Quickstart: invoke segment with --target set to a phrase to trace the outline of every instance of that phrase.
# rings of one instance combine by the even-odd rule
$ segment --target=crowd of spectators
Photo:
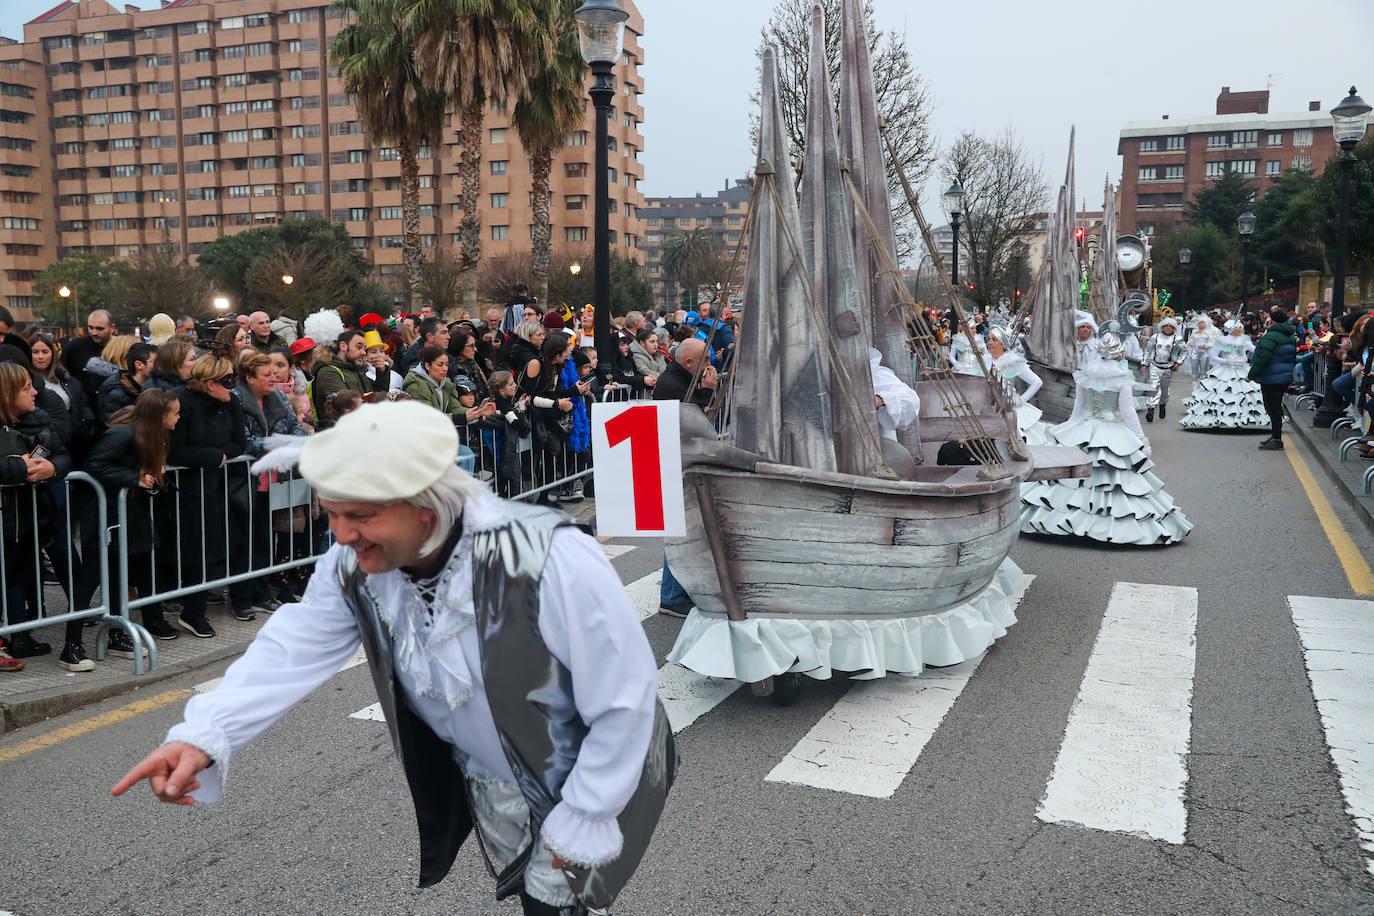
[[[89,314],[84,333],[60,341],[46,334],[18,334],[10,313],[0,310],[0,484],[10,485],[3,507],[4,624],[12,626],[55,613],[44,588],[59,587],[71,609],[119,605],[111,596],[182,593],[174,599],[141,604],[141,623],[155,639],[214,638],[211,608],[248,621],[300,595],[309,566],[284,567],[317,554],[328,529],[314,502],[273,509],[274,473],[252,474],[245,459],[262,456],[280,436],[308,436],[367,402],[408,397],[449,415],[461,435],[460,463],[507,498],[526,494],[545,504],[579,502],[591,464],[590,415],[595,400],[683,395],[700,359],[727,367],[737,326],[726,307],[707,305],[692,313],[632,312],[613,321],[614,351],[603,355],[594,348],[594,310],[545,309],[526,295],[477,319],[447,323],[427,306],[416,315],[354,317],[343,308],[299,323],[257,312],[205,328],[188,316],[153,315],[145,337],[122,333],[102,309]],[[0,671],[20,671],[24,658],[53,652],[29,627],[0,639]],[[126,501],[122,529],[128,581],[120,575],[119,537],[104,537],[93,488],[63,483],[73,469],[86,472],[102,488],[110,528],[116,525],[121,493]],[[82,620],[67,624],[58,663],[73,673],[94,669],[83,641]],[[118,628],[110,630],[108,652],[132,659],[136,645]],[[100,552],[107,552],[108,578],[101,582]],[[193,586],[231,578],[228,588]]]

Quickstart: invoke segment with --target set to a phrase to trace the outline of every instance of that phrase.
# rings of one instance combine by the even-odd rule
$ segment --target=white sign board
[[[595,403],[592,408],[591,427],[598,535],[620,537],[678,537],[686,535],[679,425],[679,403],[675,401],[635,401],[626,403]]]

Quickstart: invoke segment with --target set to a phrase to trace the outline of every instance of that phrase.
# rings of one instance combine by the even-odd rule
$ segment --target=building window
[[[245,130],[232,130],[224,132],[224,143],[245,143],[248,139],[248,132]]]
[[[565,210],[581,210],[585,208],[588,199],[587,195],[570,195],[565,197]]]
[[[1218,161],[1214,162],[1206,162],[1205,177],[1211,179],[1221,178],[1225,171],[1226,163]]]
[[[1186,136],[1171,136],[1166,139],[1166,149],[1169,151],[1183,151],[1186,147]]]
[[[586,177],[588,173],[588,164],[583,162],[576,163],[565,163],[565,176],[568,178]]]
[[[1212,134],[1208,135],[1207,144],[1207,149],[1223,149],[1228,147],[1228,134],[1220,133],[1222,134]]]
[[[1154,152],[1158,151],[1158,140],[1143,140],[1139,142],[1139,150],[1141,153]]]
[[[1310,156],[1298,156],[1293,158],[1292,163],[1292,168],[1308,171],[1312,170],[1312,160]]]
[[[508,162],[507,160],[494,160],[490,162],[491,170],[492,176],[502,176],[506,175]]]
[[[252,43],[247,46],[247,52],[248,56],[262,56],[271,54],[273,51],[273,44],[269,42],[262,42],[258,43]]]
[[[1184,166],[1177,165],[1175,166],[1165,166],[1165,180],[1184,180]]]
[[[565,227],[565,242],[584,242],[588,240],[588,231],[587,227]]]
[[[1277,160],[1268,160],[1265,165],[1265,173],[1266,177],[1278,177],[1281,173],[1281,162]]]
[[[1230,163],[1230,170],[1241,173],[1244,177],[1253,177],[1257,174],[1258,160],[1238,160]]]
[[[1247,130],[1245,131],[1234,131],[1232,135],[1232,146],[1236,148],[1253,148],[1258,146],[1258,130]]]
[[[587,146],[590,132],[583,130],[579,130],[571,133],[568,139],[567,146]]]
[[[1282,132],[1269,132],[1267,138],[1267,145],[1270,147],[1282,146],[1283,142],[1283,136]]]
[[[1313,131],[1310,129],[1303,129],[1295,130],[1292,135],[1293,145],[1300,148],[1310,147],[1313,142]]]
[[[378,149],[378,161],[399,161],[400,157],[399,148],[383,147]]]
[[[383,236],[378,239],[380,249],[399,249],[404,247],[404,243],[403,236]]]
[[[507,208],[507,194],[503,193],[494,193],[490,195],[491,209],[502,209]]]
[[[383,220],[394,220],[403,218],[403,209],[400,207],[381,207],[378,211],[378,219]]]
[[[489,136],[490,142],[494,144],[505,143],[506,141],[506,128],[492,128],[489,132]]]
[[[495,225],[491,227],[491,239],[494,241],[503,241],[507,239],[509,226],[504,225]]]
[[[1138,181],[1152,181],[1158,179],[1158,171],[1157,167],[1149,166],[1151,167],[1141,167],[1138,171]]]
[[[235,101],[224,104],[223,111],[225,115],[232,115],[246,113],[248,105],[247,101]],[[199,117],[208,117],[213,116],[213,109],[209,106],[202,106],[200,110],[207,113],[198,114]]]
[[[619,173],[613,166],[608,169],[608,180],[610,184],[616,184],[619,179]]]
[[[251,196],[252,190],[250,186],[246,185],[230,186],[227,189],[227,197],[231,199],[240,198],[246,198]]]

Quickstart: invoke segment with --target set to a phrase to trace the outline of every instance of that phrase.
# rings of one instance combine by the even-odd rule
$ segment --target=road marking
[[[10,762],[30,753],[48,748],[67,740],[83,735],[103,727],[125,721],[143,713],[186,699],[191,693],[184,689],[175,689],[142,699],[14,745],[7,748],[0,748],[0,764]]]
[[[613,544],[603,544],[603,549],[609,559],[614,559],[638,548],[639,545]]]
[[[1374,636],[1369,626],[1374,617],[1374,602],[1297,596],[1287,597],[1304,651],[1304,658],[1328,747],[1337,769],[1347,810],[1354,820],[1362,846],[1367,853],[1366,868],[1374,875],[1374,730]]]
[[[675,664],[669,663],[660,668],[658,674],[658,695],[663,704],[673,733],[677,734],[714,708],[731,695],[741,686],[741,682],[729,679],[713,678],[698,674]]]
[[[1118,582],[1115,586],[1070,716],[1056,763],[1036,816],[1045,822],[1077,825],[1163,840],[1179,845],[1185,841],[1187,814],[1184,796],[1187,780],[1186,756],[1189,748],[1198,592],[1192,588]]]
[[[367,721],[385,722],[386,720],[382,712],[380,703],[376,703],[348,715],[352,718]]]
[[[661,568],[632,582],[624,588],[635,610],[639,620],[643,621],[657,614],[660,605],[662,572]]]
[[[876,798],[890,798],[900,785],[974,673],[983,655],[956,665],[939,669],[927,668],[917,679],[892,675],[879,680],[857,682],[765,777],[766,781],[791,783]],[[1010,597],[1013,607],[1019,604],[1034,577],[1023,575]]]
[[[1331,546],[1342,566],[1353,591],[1358,595],[1374,596],[1374,573],[1339,519],[1296,448],[1285,448],[1285,452],[1310,502]]]

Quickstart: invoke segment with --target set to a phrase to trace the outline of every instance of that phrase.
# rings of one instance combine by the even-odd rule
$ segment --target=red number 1
[[[645,531],[659,531],[665,528],[657,417],[657,408],[650,406],[636,406],[622,412],[605,424],[609,447],[613,447],[629,439],[631,448],[636,528]]]

